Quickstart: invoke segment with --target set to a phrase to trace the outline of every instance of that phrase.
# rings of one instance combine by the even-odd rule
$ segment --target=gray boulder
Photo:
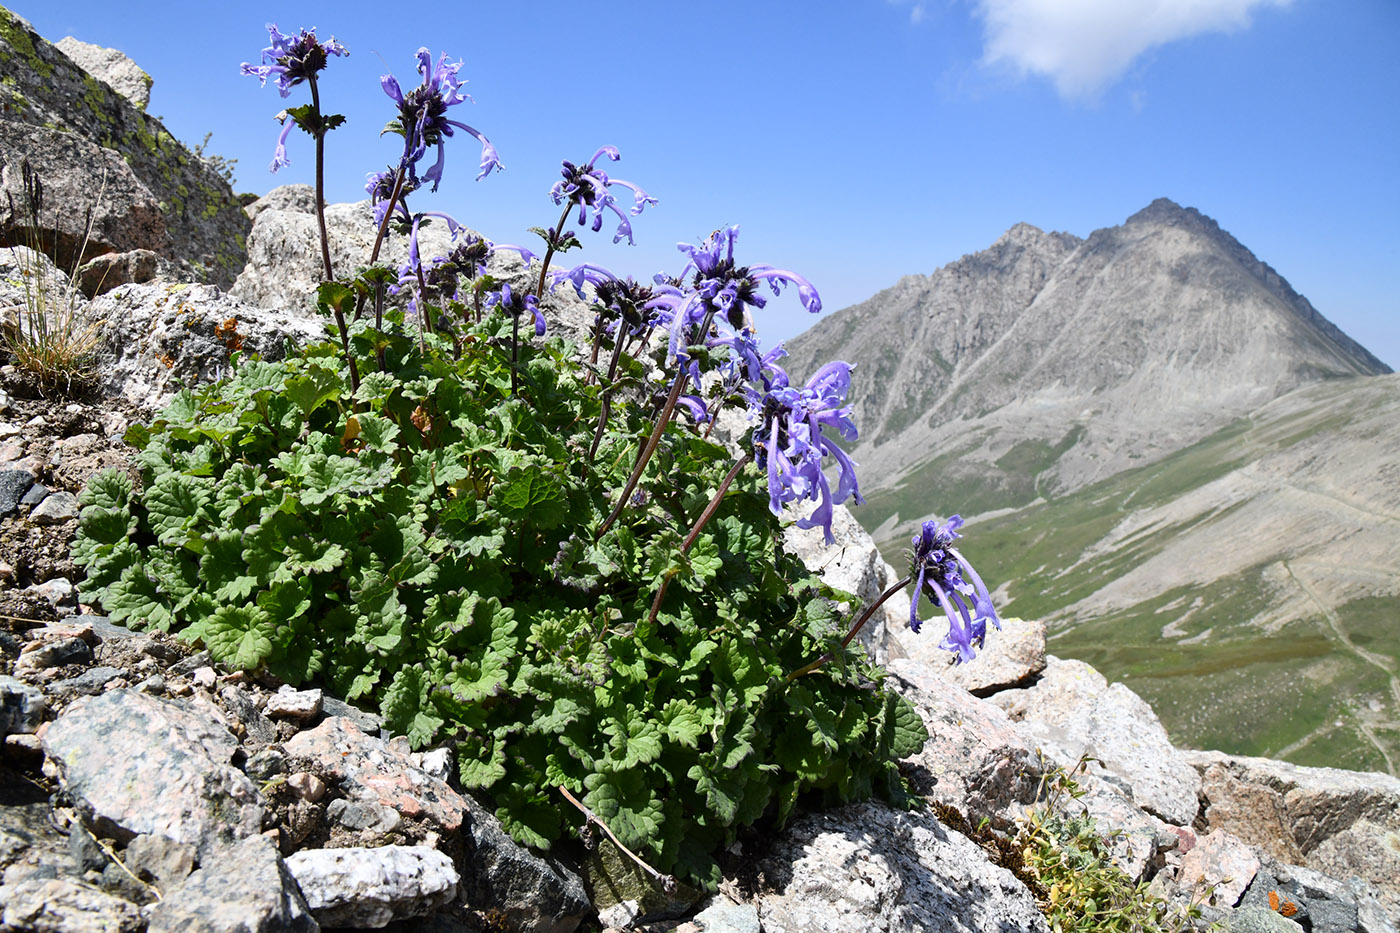
[[[499,917],[505,929],[519,933],[572,933],[593,910],[581,877],[575,870],[560,859],[535,852],[515,842],[492,812],[473,801],[463,859],[467,874],[462,881],[462,900],[471,907],[488,910]]]
[[[321,320],[253,307],[211,286],[176,286],[149,284],[122,286],[92,301],[90,315],[102,321],[98,368],[106,390],[148,410],[162,408],[180,389],[210,383],[229,371],[231,354],[236,350],[259,354],[265,361],[283,358],[288,340],[303,343],[326,338]]]
[[[315,209],[315,190],[312,185],[297,183],[277,187],[244,207],[245,214],[253,221],[265,210],[277,210],[313,214]]]
[[[1269,759],[1228,755],[1218,752],[1185,752],[1183,757],[1201,772],[1206,803],[1203,814],[1209,828],[1226,830],[1283,862],[1297,863],[1338,878],[1356,877],[1374,886],[1382,905],[1394,916],[1400,917],[1400,780],[1390,775],[1298,766]]]
[[[924,720],[930,736],[923,749],[906,760],[918,768],[915,779],[920,792],[963,813],[973,825],[985,817],[998,829],[1009,829],[1024,805],[1034,802],[1042,771],[1033,748],[1025,742],[1003,710],[938,677],[928,666],[909,659],[890,661],[888,685],[909,700]]]
[[[1044,673],[1032,687],[995,693],[993,700],[1017,720],[1023,738],[1061,767],[1072,769],[1084,755],[1094,758],[1087,775],[1119,782],[1139,807],[1169,823],[1180,826],[1190,825],[1197,814],[1200,775],[1173,745],[1152,709],[1124,684],[1109,684],[1098,672],[1083,662],[1062,661],[1049,655]]]
[[[243,772],[229,764],[239,742],[221,723],[186,706],[127,689],[117,689],[91,699],[74,701],[43,735],[44,752],[56,767],[60,785],[94,833],[126,842],[139,834],[158,834],[195,845],[202,855],[221,842],[259,834],[265,815],[262,796]]]
[[[283,309],[300,312],[313,307],[315,290],[324,277],[319,228],[314,212],[314,192],[307,197],[299,190],[274,189],[259,210],[255,201],[256,217],[247,241],[248,261],[231,290],[231,295],[258,307]],[[338,277],[346,277],[369,262],[376,234],[372,205],[367,201],[327,205],[325,212],[333,270]],[[422,258],[443,255],[452,247],[445,223],[438,220],[419,228],[419,248]],[[408,238],[391,232],[381,248],[379,260],[396,268],[408,260]]]
[[[754,899],[764,933],[804,933],[816,930],[841,933],[982,933],[998,930],[1045,931],[1049,929],[1030,891],[1006,869],[991,864],[977,845],[943,825],[932,813],[899,811],[872,801],[835,811],[798,818],[783,833],[757,865],[772,887]]]
[[[123,52],[84,42],[70,36],[57,41],[56,47],[92,76],[112,88],[132,103],[138,110],[145,111],[149,103],[152,78]]]
[[[313,849],[295,853],[285,862],[318,923],[332,927],[382,927],[395,920],[425,915],[452,902],[456,894],[459,875],[448,856],[425,846],[385,846],[374,848]]]
[[[0,928],[27,933],[135,933],[143,927],[140,911],[133,905],[100,889],[68,879],[53,878],[47,879],[33,878],[10,885],[0,886]]]
[[[0,232],[8,242],[30,245],[21,160],[26,158],[42,185],[40,247],[60,267],[69,271],[91,258],[106,253],[142,249],[169,253],[171,239],[163,206],[117,151],[74,133],[0,119],[0,182],[4,190],[0,197]],[[85,241],[87,212],[91,211],[92,229]]]
[[[272,843],[264,836],[252,836],[208,854],[203,865],[177,886],[166,890],[163,900],[150,911],[148,933],[313,933],[319,927],[296,880]]]

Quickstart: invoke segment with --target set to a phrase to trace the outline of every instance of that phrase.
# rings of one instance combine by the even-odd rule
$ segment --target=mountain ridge
[[[1177,741],[1316,764],[1400,770],[1400,637],[1392,631],[1400,606],[1400,470],[1400,447],[1386,428],[1400,411],[1400,377],[1325,318],[1279,274],[1201,211],[1160,198],[1119,224],[1081,238],[1017,223],[990,246],[923,276],[910,276],[790,342],[794,378],[834,357],[857,364],[852,396],[862,440],[851,446],[867,503],[852,512],[893,560],[922,520],[960,513],[968,520],[966,551],[990,584],[999,610],[1046,622],[1059,655],[1087,661],[1147,697]]]

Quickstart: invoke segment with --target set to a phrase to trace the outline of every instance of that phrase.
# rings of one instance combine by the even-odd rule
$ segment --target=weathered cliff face
[[[232,284],[246,262],[245,239],[251,225],[226,181],[125,94],[138,94],[96,47],[76,42],[100,73],[122,85],[120,91],[87,71],[13,13],[0,6],[0,184],[22,211],[21,163],[27,160],[43,181],[47,195],[44,237],[54,260],[65,269],[100,255],[146,250],[181,266],[185,277],[226,287]],[[24,219],[0,196],[0,242],[21,242]],[[85,213],[94,211],[94,231],[81,255]],[[110,275],[108,285],[121,284]]]

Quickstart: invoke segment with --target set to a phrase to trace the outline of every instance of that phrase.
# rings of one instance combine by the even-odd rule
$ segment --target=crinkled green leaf
[[[187,477],[177,473],[168,473],[158,478],[146,492],[145,502],[151,527],[159,543],[167,545],[180,543],[196,520],[201,509],[211,501],[213,484],[207,479]]]
[[[432,683],[419,664],[400,668],[386,689],[380,707],[385,727],[393,734],[406,736],[413,748],[420,748],[432,742],[445,722],[428,697]]]
[[[598,815],[623,844],[634,850],[648,848],[661,829],[662,805],[655,793],[649,773],[641,769],[603,774],[591,774],[585,780],[586,794],[582,802]]]
[[[276,625],[261,608],[254,606],[222,606],[204,625],[203,639],[215,661],[235,669],[255,670],[272,654]]]
[[[682,699],[673,699],[666,704],[661,713],[661,722],[664,733],[672,741],[693,749],[697,747],[699,737],[705,733],[708,725],[704,716],[693,701]]]

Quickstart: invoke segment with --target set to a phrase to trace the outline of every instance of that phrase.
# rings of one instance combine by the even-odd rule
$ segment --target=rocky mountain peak
[[[865,365],[852,394],[862,439],[853,452],[872,486],[911,481],[935,450],[995,487],[1011,450],[1040,451],[1046,460],[1039,486],[1064,493],[1199,440],[1241,415],[1301,385],[1322,379],[1388,373],[1388,368],[1323,317],[1279,275],[1203,213],[1161,197],[1120,225],[1096,230],[1086,239],[1017,223],[990,247],[829,317],[788,343],[793,371],[810,371],[831,357]]]

